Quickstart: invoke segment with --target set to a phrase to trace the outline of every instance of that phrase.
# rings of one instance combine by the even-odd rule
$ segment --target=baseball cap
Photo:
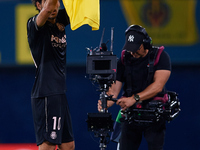
[[[143,42],[144,36],[144,35],[136,31],[129,31],[126,35],[125,46],[124,44],[123,50],[131,51],[131,52],[135,53],[139,48]]]

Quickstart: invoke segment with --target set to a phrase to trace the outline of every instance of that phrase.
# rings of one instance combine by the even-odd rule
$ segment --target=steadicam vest
[[[146,124],[147,123],[151,123],[159,121],[161,116],[165,118],[168,122],[169,121],[173,120],[179,113],[180,109],[180,103],[178,98],[178,94],[176,92],[166,91],[165,92],[163,96],[164,97],[155,97],[150,101],[145,101],[142,103],[137,103],[135,104],[131,107],[127,109],[127,112],[123,112],[128,120],[131,122],[142,123]],[[159,63],[160,56],[163,51],[164,47],[162,46],[160,47],[153,47],[150,52],[149,59],[147,80],[146,87],[152,83],[153,82],[154,70],[154,66],[155,66]],[[127,83],[127,87],[126,92],[128,97],[132,96],[133,95],[132,90],[131,70],[131,66],[127,65],[125,59],[124,61],[126,54],[125,56],[126,51],[124,50],[123,49],[121,56],[121,60],[124,65],[125,65],[125,70],[127,77],[128,82]],[[173,104],[174,102],[173,107],[172,106],[172,102]]]

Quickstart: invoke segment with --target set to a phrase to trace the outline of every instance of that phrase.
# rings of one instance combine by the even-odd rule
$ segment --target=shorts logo
[[[57,137],[57,135],[55,131],[52,131],[50,136],[52,140],[53,139],[56,139]]]

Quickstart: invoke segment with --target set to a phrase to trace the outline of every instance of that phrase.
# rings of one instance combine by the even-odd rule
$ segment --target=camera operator
[[[117,66],[117,74],[116,81],[110,88],[107,94],[109,95],[113,95],[113,98],[117,98],[123,85],[123,96],[115,103],[121,107],[121,111],[127,111],[127,114],[134,114],[129,112],[134,108],[142,107],[143,108],[148,107],[148,102],[153,100],[153,98],[158,96],[163,97],[166,92],[165,87],[164,87],[170,76],[171,72],[171,64],[169,55],[164,51],[161,52],[158,63],[153,66],[153,72],[152,77],[149,72],[150,66],[150,58],[152,54],[153,50],[157,50],[164,47],[157,47],[152,46],[152,41],[146,32],[144,28],[138,25],[130,25],[125,32],[126,38],[124,48],[125,52],[118,61]],[[136,150],[139,148],[143,135],[147,142],[149,150],[161,150],[163,149],[165,133],[166,128],[164,119],[160,118],[158,122],[148,123],[143,123],[132,121],[131,122],[125,119],[122,123],[121,129],[120,146],[120,150]],[[114,103],[113,101],[107,101],[107,108],[111,107]],[[98,104],[98,110],[101,111],[101,102],[99,99]],[[134,116],[129,116],[130,119]]]

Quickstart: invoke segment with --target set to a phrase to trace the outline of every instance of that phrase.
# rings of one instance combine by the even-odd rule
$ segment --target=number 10
[[[53,125],[53,130],[56,130],[57,121],[57,117],[53,117],[52,119],[54,120]],[[61,122],[61,117],[59,117],[58,120],[58,124],[57,129],[60,130],[61,126],[60,120]]]

